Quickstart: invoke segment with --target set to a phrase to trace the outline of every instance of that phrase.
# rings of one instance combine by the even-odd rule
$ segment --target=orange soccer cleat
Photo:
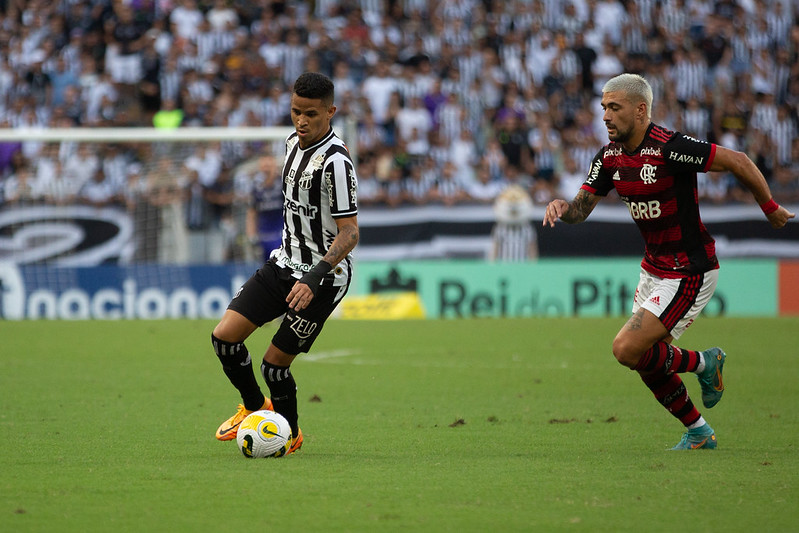
[[[303,435],[301,429],[299,429],[298,434],[296,438],[292,438],[291,445],[289,449],[286,453],[286,455],[291,454],[300,449],[303,443]]]
[[[217,430],[215,435],[218,440],[222,441],[226,441],[235,439],[237,435],[238,427],[245,418],[254,411],[247,410],[242,403],[237,406],[237,412],[232,416],[221,424]],[[260,410],[273,410],[272,400],[266,397],[264,403]]]

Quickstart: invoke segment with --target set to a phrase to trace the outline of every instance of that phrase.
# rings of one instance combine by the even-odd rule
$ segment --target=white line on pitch
[[[309,354],[301,358],[306,361],[319,361],[329,359],[351,356],[352,355],[356,355],[361,352],[354,350],[348,350],[344,349],[342,350],[335,350],[324,352],[320,352],[313,354]]]

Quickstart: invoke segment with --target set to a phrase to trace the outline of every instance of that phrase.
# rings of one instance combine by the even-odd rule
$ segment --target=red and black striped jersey
[[[634,152],[626,152],[620,143],[612,142],[604,146],[593,159],[589,174],[582,187],[586,191],[604,197],[614,187],[627,206],[644,239],[646,245],[642,268],[661,277],[678,278],[708,271],[718,267],[714,240],[701,221],[697,193],[697,172],[706,172],[711,168],[717,146],[651,123],[643,140]]]

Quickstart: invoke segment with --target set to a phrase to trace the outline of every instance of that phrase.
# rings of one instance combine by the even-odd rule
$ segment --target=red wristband
[[[780,206],[772,198],[759,206],[766,215],[770,214],[779,209]]]

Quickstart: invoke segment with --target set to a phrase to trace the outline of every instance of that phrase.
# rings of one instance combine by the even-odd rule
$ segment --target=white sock
[[[704,426],[706,423],[705,419],[701,416],[700,417],[695,423],[694,423],[688,426],[688,429],[695,429]]]
[[[698,374],[704,371],[705,367],[706,367],[705,358],[702,352],[700,350],[699,355],[699,363],[696,370],[695,369],[694,373]]]

